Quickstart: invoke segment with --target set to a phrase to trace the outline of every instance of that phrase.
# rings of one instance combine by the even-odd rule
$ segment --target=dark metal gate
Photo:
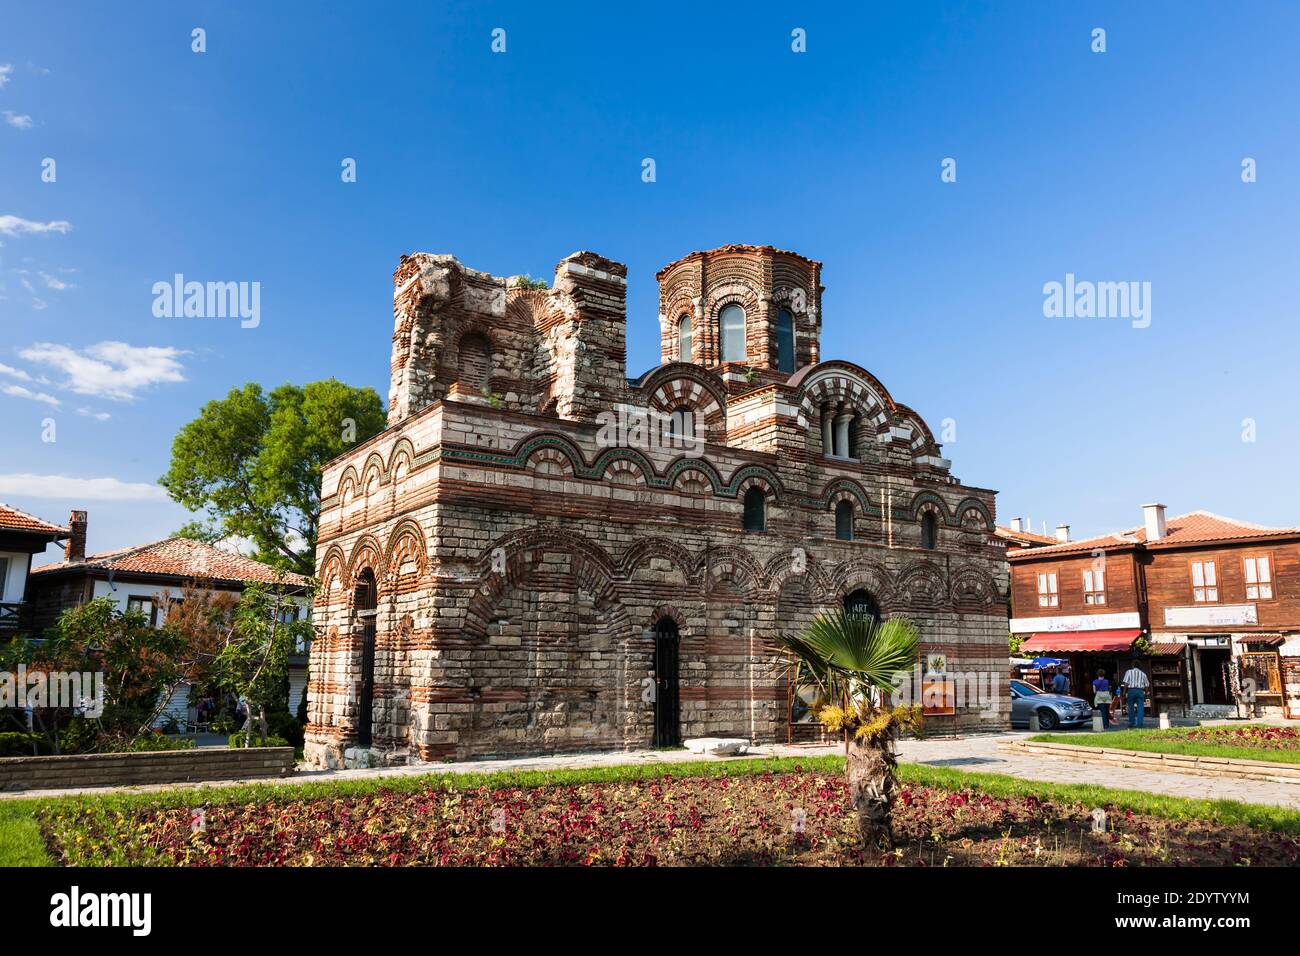
[[[680,745],[679,696],[679,633],[675,622],[669,618],[661,618],[655,628],[654,672],[655,682],[654,717],[654,747],[669,747]]]

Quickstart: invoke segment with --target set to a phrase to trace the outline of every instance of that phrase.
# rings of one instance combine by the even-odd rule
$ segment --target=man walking
[[[1144,723],[1145,691],[1150,685],[1150,680],[1141,668],[1139,659],[1135,657],[1131,663],[1131,667],[1126,671],[1121,680],[1121,686],[1124,691],[1127,705],[1128,725],[1130,729],[1141,728]]]

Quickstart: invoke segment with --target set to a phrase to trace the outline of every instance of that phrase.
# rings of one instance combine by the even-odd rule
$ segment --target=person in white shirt
[[[1127,707],[1128,725],[1130,729],[1140,728],[1144,725],[1145,691],[1150,685],[1150,680],[1141,668],[1139,659],[1135,657],[1130,666],[1121,679],[1121,687],[1124,691]]]

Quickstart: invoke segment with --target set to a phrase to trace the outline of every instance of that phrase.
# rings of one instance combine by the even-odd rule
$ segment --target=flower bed
[[[1248,826],[1111,811],[1105,833],[1092,833],[1091,807],[1043,800],[1033,795],[991,796],[974,790],[904,785],[894,814],[899,847],[893,854],[860,852],[842,775],[804,771],[731,777],[687,777],[564,786],[456,789],[438,784],[404,791],[379,790],[369,794],[206,806],[200,830],[194,828],[190,808],[123,807],[111,804],[54,807],[39,816],[52,859],[71,865],[134,864],[210,866],[385,865],[1068,865],[1072,866],[1177,865],[1293,865],[1300,861],[1300,838]]]
[[[1239,727],[1219,726],[1191,729],[1185,735],[1187,740],[1215,745],[1270,750],[1300,751],[1300,730],[1294,727],[1265,725],[1248,725]]]

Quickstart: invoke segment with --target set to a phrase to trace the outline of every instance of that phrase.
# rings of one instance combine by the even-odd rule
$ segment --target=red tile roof
[[[39,533],[45,535],[57,535],[63,537],[68,536],[70,532],[68,527],[55,525],[4,504],[0,502],[0,530]]]
[[[130,548],[88,556],[84,560],[46,565],[33,570],[32,575],[49,574],[80,570],[111,570],[117,573],[155,575],[227,582],[254,581],[302,586],[308,582],[304,576],[289,572],[280,572],[270,566],[235,553],[222,550],[202,542],[178,537]]]
[[[1201,510],[1166,519],[1166,536],[1158,541],[1150,543],[1152,547],[1173,546],[1245,538],[1293,534],[1300,535],[1300,528],[1293,527],[1287,528],[1269,527],[1228,518]],[[1036,557],[1045,555],[1072,553],[1147,543],[1145,525],[1126,530],[1051,546],[1037,547],[1023,551],[1022,555]]]
[[[1002,526],[995,526],[994,533],[999,537],[1006,539],[1011,543],[1026,547],[1036,547],[1040,545],[1053,545],[1058,543],[1057,538],[1026,531],[1018,531]]]

